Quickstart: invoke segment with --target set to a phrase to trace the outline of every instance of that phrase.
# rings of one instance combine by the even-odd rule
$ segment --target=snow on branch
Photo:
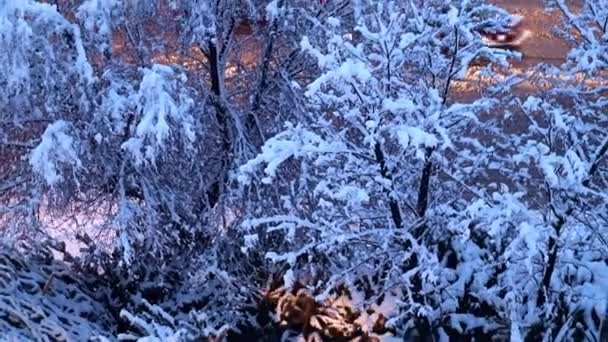
[[[131,96],[130,100],[134,103],[138,114],[138,122],[134,130],[134,136],[123,143],[122,148],[129,152],[137,165],[147,162],[153,162],[157,153],[163,148],[165,141],[172,135],[171,123],[180,127],[187,140],[191,143],[195,140],[195,135],[191,130],[193,119],[190,112],[194,101],[183,91],[182,87],[186,87],[185,83],[187,79],[185,75],[176,73],[170,66],[156,64],[149,68],[142,69],[143,76],[137,92]]]
[[[48,185],[52,186],[63,180],[60,169],[64,165],[70,166],[74,169],[80,168],[81,164],[76,147],[77,145],[73,137],[69,135],[69,124],[61,119],[48,126],[42,136],[40,143],[32,150],[29,161],[33,170],[45,180]]]

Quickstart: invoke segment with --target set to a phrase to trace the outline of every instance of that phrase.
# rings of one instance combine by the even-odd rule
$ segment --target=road
[[[561,13],[547,11],[544,0],[490,0],[495,4],[514,14],[523,17],[522,29],[529,31],[529,37],[517,50],[522,53],[523,59],[516,61],[511,61],[511,65],[507,68],[498,70],[491,78],[479,78],[480,67],[471,67],[466,79],[454,83],[452,100],[466,102],[476,100],[489,85],[494,84],[498,80],[514,75],[521,75],[525,80],[528,76],[537,81],[524,82],[510,90],[510,94],[518,96],[523,99],[530,95],[543,96],[541,91],[547,89],[538,85],[539,80],[550,81],[552,77],[570,79],[571,75],[566,73],[562,75],[546,75],[533,67],[541,63],[559,65],[563,63],[571,47],[559,34],[557,30],[561,25],[563,19]],[[528,133],[530,123],[528,117],[523,115],[520,110],[513,110],[509,119],[503,118],[505,108],[499,107],[482,114],[482,119],[501,117],[500,121],[505,132],[511,134]],[[509,188],[513,189],[515,185],[510,177],[504,175],[516,171],[512,170],[501,170],[501,172],[492,173],[482,179],[477,179],[477,185],[491,189],[497,184],[506,184]],[[545,203],[547,199],[543,197],[545,192],[539,188],[538,184],[543,184],[542,177],[539,173],[535,173],[531,182],[526,185],[528,189],[527,198],[537,200],[530,203]],[[472,132],[472,136],[485,143],[492,141],[494,137]],[[597,81],[584,79],[582,84],[592,87],[598,86]],[[557,101],[568,107],[567,100],[557,97]]]
[[[524,56],[523,60],[513,63],[514,68],[526,69],[540,63],[562,64],[570,48],[565,40],[560,37],[556,31],[562,19],[561,15],[557,11],[549,13],[546,9],[545,1],[541,0],[493,0],[492,2],[514,14],[522,16],[523,20],[522,24],[524,29],[529,31],[531,35],[522,45],[519,50]]]
[[[543,75],[533,68],[540,63],[559,65],[563,63],[571,47],[558,31],[561,26],[563,18],[560,12],[547,10],[545,0],[489,0],[494,4],[522,17],[522,30],[527,31],[528,38],[517,49],[523,56],[521,60],[511,60],[511,67],[494,71],[498,72],[492,77],[498,79],[514,75],[518,75],[525,78],[530,77],[534,79],[543,79]],[[473,65],[464,80],[455,83],[453,95],[454,99],[466,101],[473,100],[479,96],[479,92],[495,81],[491,78],[484,78],[480,80],[479,72],[481,68]],[[514,91],[526,95],[538,90],[538,84],[526,82],[519,85]],[[566,1],[570,4],[575,4],[572,8],[576,11],[576,0]],[[594,81],[586,81],[591,86],[595,86]]]

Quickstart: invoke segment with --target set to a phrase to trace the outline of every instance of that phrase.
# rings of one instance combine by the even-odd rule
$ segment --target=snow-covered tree
[[[469,102],[460,102],[453,88],[456,81],[463,80],[471,62],[482,57],[501,64],[511,54],[486,48],[478,32],[482,28],[499,28],[509,20],[508,13],[478,1],[395,2],[349,1],[351,17],[328,17],[314,24],[320,28],[300,41],[301,48],[317,61],[318,77],[300,86],[308,102],[308,122],[288,123],[284,131],[268,140],[259,155],[240,168],[239,178],[244,185],[258,187],[270,186],[279,189],[277,207],[260,209],[258,215],[244,222],[253,250],[260,248],[271,261],[286,263],[297,273],[305,269],[314,280],[310,285],[319,300],[326,298],[337,284],[345,284],[354,291],[365,294],[363,301],[373,301],[382,295],[396,301],[400,308],[390,321],[400,334],[458,334],[483,337],[484,325],[499,326],[501,317],[495,312],[481,308],[494,299],[483,290],[493,276],[475,276],[473,270],[491,262],[483,242],[471,238],[482,229],[460,224],[461,212],[468,204],[471,197],[484,201],[494,201],[475,184],[490,166],[492,147],[483,145],[481,137],[494,134],[492,122],[483,122],[479,114],[497,106],[498,99],[482,98]],[[286,287],[292,285],[294,280],[291,269],[285,276]]]
[[[606,209],[604,165],[608,149],[604,118],[606,78],[598,51],[605,48],[605,41],[585,36],[602,37],[600,22],[606,19],[600,2],[588,2],[575,9],[560,1],[548,1],[553,9],[559,10],[565,21],[562,33],[568,35],[573,48],[563,66],[539,65],[526,80],[516,77],[505,82],[504,109],[498,116],[496,133],[492,138],[494,149],[488,169],[503,185],[500,194],[494,194],[491,202],[475,201],[462,212],[461,224],[492,227],[486,232],[496,246],[491,249],[496,261],[503,264],[493,272],[498,282],[491,290],[504,311],[503,318],[509,322],[511,339],[536,340],[600,340],[599,327],[606,310],[606,283],[601,274],[606,272],[606,222],[604,213]],[[597,55],[599,59],[594,61],[592,56]]]
[[[297,100],[286,92],[291,86],[288,80],[302,71],[295,69],[297,45],[288,43],[287,36],[296,34],[290,19],[283,19],[282,2],[222,1],[217,2],[179,1],[85,1],[57,1],[52,5],[32,1],[2,2],[2,91],[2,157],[15,162],[2,168],[2,216],[30,230],[42,207],[47,214],[75,211],[96,217],[95,225],[117,232],[125,262],[131,262],[138,250],[147,253],[163,253],[163,245],[188,240],[212,225],[225,200],[229,171],[253,154],[265,138],[293,107]]]
[[[583,1],[574,7],[563,1],[547,1],[551,9],[563,16],[564,24],[560,31],[574,45],[565,63],[560,67],[542,66],[538,68],[542,77],[529,80],[536,85],[536,93],[513,101],[514,109],[511,117],[505,118],[503,127],[517,119],[525,123],[525,128],[503,136],[498,159],[502,169],[507,170],[513,190],[520,194],[517,203],[521,209],[518,215],[524,226],[516,230],[506,258],[512,279],[520,278],[512,286],[509,302],[514,311],[512,330],[530,339],[577,340],[581,339],[600,340],[598,328],[606,310],[606,282],[601,275],[606,272],[607,249],[606,240],[606,202],[605,159],[608,148],[605,114],[606,102],[602,94],[606,91],[605,54],[607,43],[606,36],[607,4],[603,1]]]
[[[2,178],[0,215],[7,218],[4,232],[14,236],[21,235],[25,229],[32,234],[39,225],[37,210],[44,198],[36,189],[33,171],[52,187],[60,180],[69,182],[71,171],[76,171],[81,165],[74,140],[72,119],[78,119],[78,114],[88,115],[91,109],[91,86],[94,81],[93,70],[87,58],[78,26],[68,21],[50,5],[31,1],[3,1],[0,5],[0,46],[3,52],[0,58],[2,65],[0,72],[0,156],[3,160],[0,169]],[[23,157],[31,151],[30,159]]]

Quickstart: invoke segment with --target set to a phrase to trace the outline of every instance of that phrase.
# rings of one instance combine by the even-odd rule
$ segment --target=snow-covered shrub
[[[310,339],[367,338],[388,331],[405,340],[421,338],[477,340],[598,340],[598,325],[606,309],[606,153],[606,31],[606,1],[584,1],[572,10],[565,1],[550,1],[566,20],[565,33],[575,47],[563,68],[543,66],[526,75],[507,77],[495,68],[518,54],[485,47],[479,32],[503,29],[510,21],[508,13],[481,0],[374,1],[370,0],[290,1],[94,0],[45,2],[0,0],[0,239],[7,245],[44,238],[50,229],[72,227],[81,234],[64,236],[81,251],[59,263],[46,248],[0,250],[0,332],[14,339],[118,340],[157,341]],[[471,65],[481,58],[491,63],[479,74],[506,81],[489,84],[484,77],[479,93],[470,94]],[[533,96],[520,96],[532,86]]]
[[[55,259],[50,248],[41,246],[22,246],[18,248],[1,243],[0,248],[0,338],[4,341],[55,341],[59,340],[70,341],[84,341],[107,334],[113,330],[113,321],[106,307],[96,298],[99,294],[87,289],[86,282],[70,265]]]
[[[466,242],[471,232],[451,225],[472,194],[467,184],[483,173],[489,151],[478,139],[478,134],[491,134],[493,127],[482,122],[477,114],[496,106],[498,100],[485,98],[462,104],[451,98],[453,81],[463,78],[470,62],[482,56],[504,63],[504,56],[485,47],[476,31],[478,26],[499,25],[507,14],[497,8],[476,2],[425,2],[420,4],[393,2],[360,1],[352,3],[353,19],[343,23],[336,18],[328,18],[316,35],[302,38],[301,50],[317,62],[320,75],[302,86],[310,114],[309,123],[288,124],[283,132],[269,139],[258,156],[240,167],[240,180],[246,185],[279,187],[283,192],[274,208],[264,208],[262,215],[242,222],[246,232],[256,237],[253,249],[261,248],[268,259],[299,271],[303,268],[313,276],[309,286],[318,291],[317,299],[323,300],[336,285],[346,285],[370,302],[397,287],[399,308],[390,322],[402,335],[416,329],[420,335],[439,334],[455,325],[449,318],[459,319],[465,327],[451,330],[453,334],[466,336],[478,327],[481,320],[494,328],[487,334],[494,334],[504,322],[490,323],[501,317],[475,317],[493,314],[474,309],[478,302],[469,291],[481,291],[489,279],[475,279],[471,270],[489,262],[477,242]],[[347,39],[349,33],[354,33],[352,40]]]

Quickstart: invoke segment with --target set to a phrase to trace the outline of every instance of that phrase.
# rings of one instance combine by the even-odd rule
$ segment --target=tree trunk
[[[262,97],[268,86],[268,79],[271,59],[274,48],[274,43],[276,35],[277,21],[275,18],[272,23],[267,43],[262,56],[262,63],[260,69],[259,81],[254,94],[251,99],[251,107],[246,119],[246,125],[247,133],[252,137],[255,131],[259,137],[259,140],[256,144],[261,146],[264,142],[264,135],[257,118],[257,112],[260,108],[262,104]]]
[[[428,206],[429,195],[430,189],[430,184],[432,173],[432,169],[433,165],[431,157],[434,149],[432,148],[426,148],[425,153],[425,160],[420,181],[417,204],[417,212],[420,217],[425,216]]]
[[[375,155],[376,161],[380,167],[380,172],[382,177],[390,181],[392,187],[393,180],[392,176],[386,165],[384,154],[380,143],[376,141],[374,148]],[[392,219],[394,223],[397,228],[402,228],[402,220],[400,208],[398,203],[396,199],[391,196],[393,195],[389,192],[388,196],[389,198],[389,207],[391,214]]]
[[[209,42],[207,46],[207,55],[209,63],[211,90],[215,98],[215,116],[219,127],[219,131],[222,141],[221,146],[222,160],[219,173],[215,180],[207,189],[206,194],[209,207],[213,207],[219,200],[225,182],[227,178],[228,169],[231,161],[232,137],[230,127],[229,113],[223,101],[223,82],[224,76],[221,69],[221,57],[218,52],[217,47],[214,42]]]
[[[537,296],[537,306],[541,306],[545,304],[547,299],[547,293],[550,287],[550,282],[556,266],[558,249],[557,243],[563,227],[565,225],[567,218],[573,213],[573,208],[571,207],[561,216],[560,216],[553,226],[555,235],[550,237],[548,244],[548,251],[549,255],[541,283]]]

